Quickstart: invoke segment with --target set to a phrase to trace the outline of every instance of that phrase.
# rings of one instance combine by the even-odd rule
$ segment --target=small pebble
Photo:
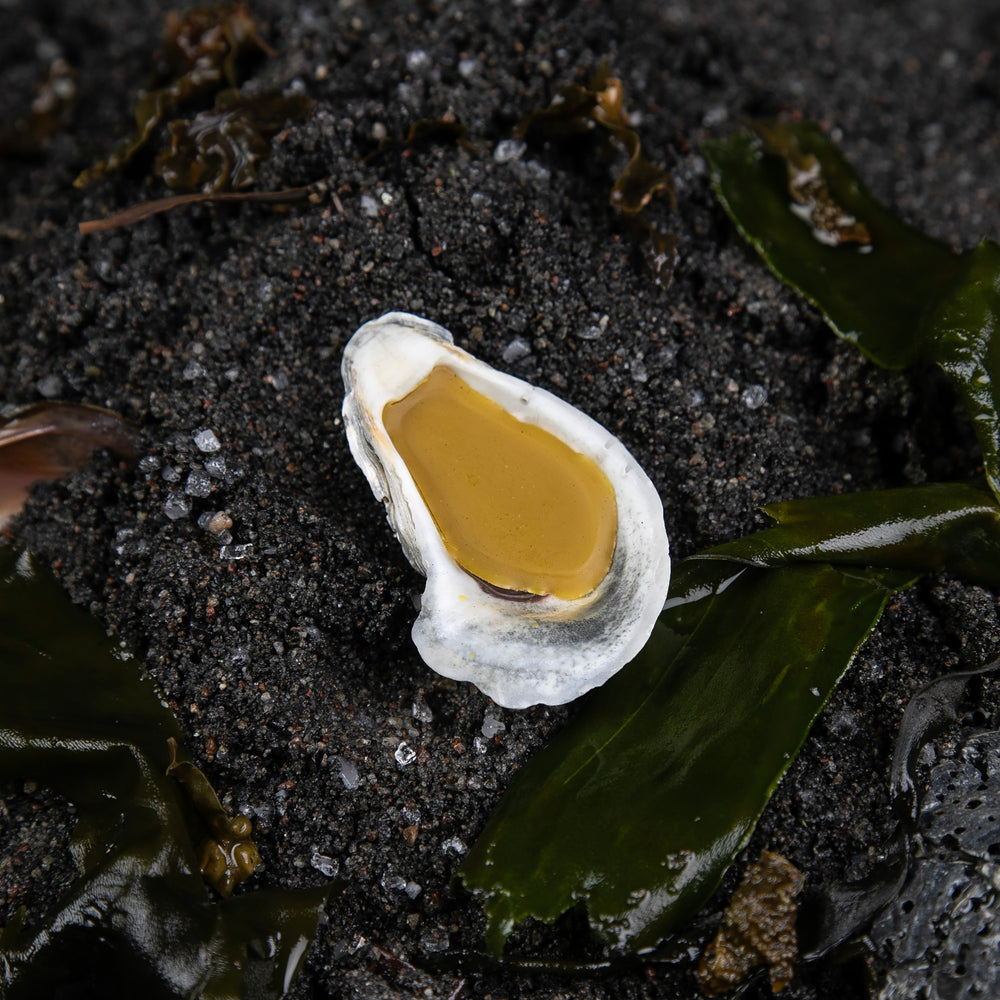
[[[211,479],[205,471],[201,470],[192,470],[189,474],[185,485],[184,492],[190,496],[199,497],[201,498],[206,497],[211,493],[213,486]]]
[[[333,877],[337,875],[339,871],[339,862],[334,858],[322,854],[318,852],[313,852],[311,859],[311,866],[322,874],[327,877]]]
[[[54,373],[45,376],[38,380],[36,387],[37,391],[43,396],[48,399],[56,399],[62,394],[63,388],[63,381],[60,375]]]
[[[176,520],[185,517],[190,513],[192,505],[191,501],[186,495],[175,493],[169,493],[164,505],[164,512],[169,519]]]
[[[220,547],[219,556],[220,560],[232,560],[236,561],[251,557],[253,556],[254,547],[252,543],[246,543],[244,544],[225,544]]]
[[[741,398],[743,403],[748,409],[753,410],[759,409],[766,401],[768,396],[767,390],[761,384],[755,384],[746,388],[742,394]]]
[[[506,163],[519,160],[526,149],[526,144],[524,141],[512,139],[504,139],[499,142],[495,148],[493,156],[496,163]]]
[[[393,873],[385,873],[380,881],[382,888],[387,891],[401,891],[405,889],[407,883],[405,878]]]
[[[422,49],[415,49],[407,53],[406,62],[407,70],[412,73],[420,73],[426,71],[431,65],[431,61],[430,57],[426,51]]]
[[[202,453],[208,453],[217,451],[221,448],[221,444],[215,433],[210,429],[206,428],[198,431],[193,435],[193,439],[196,446]]]
[[[530,345],[522,337],[516,337],[507,345],[502,354],[504,362],[510,364],[527,356],[531,353]]]
[[[506,724],[499,719],[488,714],[484,719],[481,729],[482,735],[487,738],[491,739],[506,730]]]
[[[225,511],[218,511],[209,518],[207,525],[208,530],[215,533],[231,528],[233,524],[232,518]]]
[[[224,478],[226,471],[226,461],[224,457],[220,455],[213,455],[205,460],[204,465],[205,471],[211,476],[215,478]]]

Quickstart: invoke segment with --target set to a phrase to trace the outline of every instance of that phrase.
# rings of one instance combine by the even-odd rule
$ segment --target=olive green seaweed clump
[[[139,93],[134,110],[134,132],[108,155],[75,178],[75,186],[84,187],[124,168],[153,141],[161,126],[168,125],[171,145],[156,158],[155,172],[172,188],[184,191],[215,192],[246,187],[256,180],[257,164],[270,153],[270,139],[288,120],[300,117],[312,102],[304,96],[273,91],[247,96],[238,89],[241,69],[251,57],[275,54],[262,39],[246,2],[196,8],[168,14],[164,45],[155,57],[151,86]],[[193,119],[181,117],[195,111]]]
[[[75,606],[31,555],[0,547],[0,658],[4,671],[4,697],[0,701],[0,780],[34,780],[52,787],[74,804],[79,817],[69,845],[80,877],[48,914],[33,914],[31,927],[23,908],[0,932],[0,995],[6,1000],[24,1000],[69,995],[165,998],[198,996],[202,1000],[264,1000],[281,996],[299,968],[329,894],[329,887],[303,892],[262,891],[214,901],[203,879],[194,837],[210,859],[223,851],[233,862],[207,868],[224,895],[259,862],[245,818],[227,819],[204,775],[190,763],[175,759],[181,730],[147,674],[107,638],[97,621]],[[192,812],[200,817],[200,824],[188,825]]]
[[[986,488],[962,484],[933,485],[784,503],[766,509],[778,522],[774,527],[688,558],[675,565],[669,597],[649,642],[639,655],[600,690],[587,696],[571,723],[519,773],[459,871],[466,886],[482,900],[487,916],[487,947],[498,956],[516,923],[531,917],[550,922],[581,903],[592,926],[615,952],[645,952],[682,928],[707,901],[752,833],[758,818],[826,702],[895,591],[910,585],[924,572],[951,571],[976,584],[1000,585],[1000,505]]]
[[[987,481],[1000,497],[1000,262],[1000,244],[984,238],[975,248],[960,253],[914,229],[873,198],[833,142],[815,124],[754,121],[752,131],[704,145],[717,196],[743,235],[777,275],[818,307],[836,334],[859,348],[877,364],[894,369],[934,363],[946,373],[965,404],[982,448]]]
[[[699,985],[706,996],[721,995],[737,987],[757,965],[767,965],[773,994],[780,992],[793,978],[794,963],[798,956],[796,925],[797,908],[796,899],[802,889],[805,877],[787,859],[773,852],[762,851],[760,859],[749,866],[726,911],[716,937],[702,955],[698,971]]]

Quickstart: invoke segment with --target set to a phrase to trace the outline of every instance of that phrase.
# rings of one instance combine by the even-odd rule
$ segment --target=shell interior
[[[387,516],[410,562],[428,578],[412,637],[425,663],[445,676],[471,681],[499,704],[512,708],[563,703],[604,682],[641,649],[663,605],[669,580],[669,551],[658,492],[623,444],[592,419],[554,395],[494,369],[454,346],[450,332],[430,321],[404,313],[390,313],[359,328],[345,349],[342,370],[346,391],[343,413],[349,444],[376,497],[385,503]],[[506,528],[492,526],[497,515],[466,508],[471,501],[453,498],[463,477],[486,481],[502,460],[510,463],[510,472],[494,478],[492,492],[518,478],[536,487],[539,475],[513,475],[529,463],[518,437],[543,439],[561,458],[540,459],[558,471],[556,484],[515,502],[512,517],[533,520],[554,493],[552,520],[543,523],[539,540],[563,521],[590,526],[570,530],[607,534],[608,516],[579,511],[603,493],[613,509],[610,532],[589,581],[566,589],[493,571],[479,572],[464,542],[458,546],[438,507],[455,505],[461,517],[490,520],[483,532],[503,563],[517,566],[532,560],[503,540]],[[455,441],[476,418],[466,413],[444,420],[444,438],[427,443],[418,429],[410,440],[397,426],[419,424],[405,402],[441,370],[454,375],[461,386],[486,399],[474,404],[500,423],[511,421],[515,429],[480,438],[473,434],[454,470],[440,453],[459,447]],[[573,460],[596,482],[592,493],[564,492],[565,480],[574,480]],[[538,559],[541,575],[563,557],[542,553]],[[603,543],[590,539],[580,546],[584,563]],[[508,591],[536,591],[530,600],[519,599]],[[433,497],[438,479],[452,484]],[[563,453],[578,456],[563,467]],[[496,510],[493,500],[481,509]]]

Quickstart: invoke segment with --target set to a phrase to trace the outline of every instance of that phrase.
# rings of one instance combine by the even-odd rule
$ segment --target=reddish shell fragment
[[[0,527],[21,510],[33,483],[54,480],[86,466],[94,449],[104,449],[126,460],[135,459],[136,430],[119,415],[101,408],[70,403],[46,402],[25,408],[0,425]]]

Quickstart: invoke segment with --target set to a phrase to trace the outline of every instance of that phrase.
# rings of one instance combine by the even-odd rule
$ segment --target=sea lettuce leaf
[[[1000,588],[1000,506],[983,483],[934,483],[896,489],[863,492],[770,504],[762,509],[777,522],[775,526],[698,554],[697,559],[745,560],[757,566],[775,566],[790,562],[825,561],[839,565],[875,565],[918,572],[945,571],[969,582],[996,589]]]

